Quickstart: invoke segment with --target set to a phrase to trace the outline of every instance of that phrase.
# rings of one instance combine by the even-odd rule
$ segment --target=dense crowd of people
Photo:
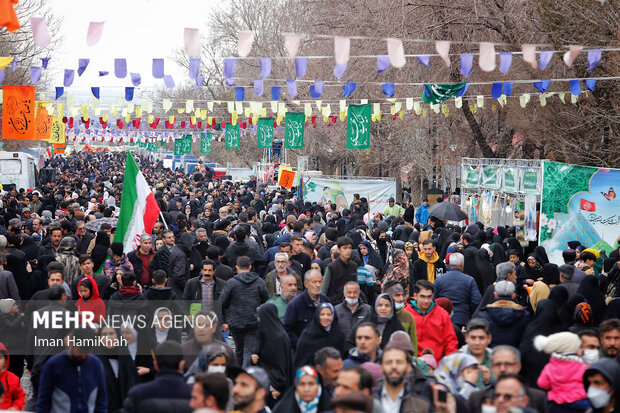
[[[294,192],[257,182],[255,177],[245,183],[216,180],[212,170],[201,166],[191,174],[164,168],[162,162],[136,157],[161,210],[160,219],[140,237],[137,249],[127,252],[115,236],[123,188],[124,153],[96,154],[86,152],[48,160],[48,166],[56,169],[57,180],[33,190],[4,188],[0,203],[0,408],[44,412],[229,412],[422,412],[612,412],[620,401],[620,367],[616,360],[620,352],[619,247],[608,254],[575,241],[566,246],[562,262],[550,262],[543,247],[519,242],[514,227],[486,228],[479,222],[461,226],[430,216],[428,200],[418,206],[390,201],[383,212],[370,213],[368,200],[356,194],[349,208],[339,209],[333,203],[307,203]],[[87,314],[95,324],[35,328],[48,314],[70,316]]]

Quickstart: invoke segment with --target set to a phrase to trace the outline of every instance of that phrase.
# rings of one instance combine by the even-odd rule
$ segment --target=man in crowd
[[[265,402],[270,386],[268,374],[260,367],[251,366],[245,369],[234,369],[232,373],[234,380],[234,385],[232,389],[232,396],[235,409],[245,413],[266,413]]]
[[[433,355],[438,362],[446,355],[450,354],[456,351],[458,347],[458,343],[454,329],[448,313],[442,308],[435,304],[434,300],[434,285],[425,279],[415,282],[413,299],[409,301],[405,309],[411,313],[414,317],[418,338],[418,356],[423,349],[429,348],[433,351]]]
[[[429,199],[424,198],[422,203],[417,209],[416,213],[415,214],[415,218],[416,222],[420,224],[422,228],[428,224],[428,221],[430,217],[430,213],[428,211],[429,207],[430,209],[430,204],[428,200]]]
[[[91,354],[92,344],[95,340],[95,332],[87,328],[73,330],[70,335],[69,345],[63,352],[50,358],[43,366],[38,390],[36,408],[36,412],[85,411],[99,413],[107,412],[108,403],[103,365],[97,357]]]
[[[200,373],[195,375],[195,381],[192,388],[190,403],[190,407],[196,411],[199,409],[206,408],[218,413],[225,413],[230,391],[227,380],[225,375],[221,373],[212,373],[210,374]]]
[[[128,253],[127,257],[133,267],[136,278],[141,286],[146,287],[150,285],[151,281],[151,264],[156,255],[152,250],[152,237],[147,233],[143,233],[140,237],[140,244],[138,248]]]
[[[449,263],[451,270],[435,280],[435,295],[437,298],[444,297],[449,298],[453,305],[453,313],[451,317],[453,323],[459,327],[466,325],[468,321],[481,301],[481,296],[473,277],[463,273],[464,259],[463,255],[459,253],[454,253],[450,255]]]
[[[344,285],[350,281],[357,281],[357,263],[351,260],[352,248],[352,240],[347,237],[339,237],[337,243],[339,258],[329,264],[325,272],[325,275],[321,289],[321,293],[329,297],[332,304],[337,305],[343,301],[343,295]]]
[[[295,349],[303,331],[313,318],[317,307],[324,302],[330,302],[329,298],[321,293],[321,286],[323,278],[319,270],[309,270],[304,276],[304,282],[305,290],[291,301],[287,307],[285,315],[283,320],[283,324],[290,338],[292,349]]]
[[[480,390],[490,383],[493,378],[491,371],[491,350],[489,347],[492,338],[489,325],[486,320],[478,318],[474,318],[467,323],[465,337],[466,345],[460,348],[459,352],[472,355],[477,359],[480,372],[478,379],[475,384]]]
[[[360,287],[357,281],[348,281],[344,286],[344,301],[334,307],[338,319],[338,323],[345,336],[348,337],[353,327],[359,322],[368,316],[371,311],[371,306],[360,301]]]
[[[282,278],[288,275],[294,276],[299,287],[299,292],[302,292],[302,284],[301,277],[296,272],[289,268],[289,263],[290,265],[288,254],[279,252],[281,253],[276,253],[274,259],[275,269],[265,275],[265,281],[270,299],[277,295],[281,295]]]
[[[205,259],[201,265],[200,276],[191,279],[186,283],[182,298],[186,304],[188,313],[192,313],[192,304],[199,304],[200,309],[205,311],[208,310],[214,311],[221,320],[222,312],[220,298],[226,282],[215,277],[215,270],[216,264],[213,260]]]
[[[251,271],[252,267],[250,257],[240,256],[236,264],[237,275],[227,281],[222,291],[220,298],[223,310],[223,332],[229,329],[234,338],[236,358],[245,366],[251,365],[251,355],[255,350],[258,321],[257,316],[257,308],[269,298],[265,283],[257,274]]]
[[[275,305],[278,312],[278,318],[283,321],[288,305],[297,294],[298,288],[298,277],[296,273],[282,276],[280,283],[280,294],[277,294],[268,300],[267,302]]]
[[[440,276],[446,272],[445,264],[440,259],[435,247],[433,240],[429,238],[423,241],[421,247],[422,251],[419,253],[418,258],[413,264],[413,282],[419,280],[426,280],[432,283]]]
[[[337,378],[339,377],[343,368],[343,362],[339,351],[332,347],[324,347],[316,352],[314,358],[315,369],[319,374],[324,389],[331,398],[334,394],[334,390]]]
[[[180,344],[173,341],[167,341],[155,347],[154,356],[154,367],[157,372],[155,380],[134,386],[130,391],[124,402],[122,411],[126,413],[153,412],[191,412],[190,403],[192,388],[189,384],[185,383],[182,373],[184,366],[183,353]]]
[[[603,356],[617,360],[620,349],[620,320],[613,318],[603,321],[600,325],[600,338],[601,352]]]
[[[359,365],[365,362],[377,362],[381,357],[381,350],[379,346],[381,342],[381,336],[376,325],[370,322],[362,322],[355,330],[355,340],[356,346],[350,349],[347,357],[343,364],[346,368],[353,365]]]

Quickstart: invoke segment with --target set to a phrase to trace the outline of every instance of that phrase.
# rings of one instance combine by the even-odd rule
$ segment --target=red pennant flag
[[[73,128],[73,117],[70,117],[68,122],[67,124],[70,129]]]
[[[185,128],[185,126],[186,122],[184,121],[182,121],[181,124],[181,128]]]
[[[117,119],[117,126],[119,129],[123,129],[124,124],[123,123],[121,120],[122,119]]]
[[[156,129],[158,126],[158,122],[159,124],[160,118],[158,117],[154,119],[154,122],[150,123],[150,127],[154,129]]]
[[[198,129],[202,129],[202,121],[198,121],[197,124]]]
[[[62,118],[62,122],[66,124],[68,122],[68,118],[65,116]]]
[[[580,209],[586,211],[590,212],[594,212],[596,211],[596,207],[594,202],[589,201],[582,198],[581,200],[580,198]]]

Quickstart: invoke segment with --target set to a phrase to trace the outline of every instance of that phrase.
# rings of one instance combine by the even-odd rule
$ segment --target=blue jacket
[[[525,329],[529,321],[529,313],[520,305],[511,300],[505,299],[499,299],[484,307],[479,311],[477,316],[485,319],[489,322],[492,335],[491,348],[499,345],[510,345],[518,348]]]
[[[293,298],[288,305],[283,320],[283,324],[289,336],[291,343],[291,348],[296,349],[297,343],[303,331],[313,318],[317,307],[315,306],[306,289],[303,292]],[[320,303],[331,302],[329,298],[323,294],[319,294],[319,299]]]
[[[443,297],[449,298],[453,305],[453,312],[451,319],[454,324],[461,325],[466,325],[481,301],[481,296],[474,278],[457,270],[452,270],[438,277],[435,281],[435,294],[436,298]]]
[[[39,386],[36,408],[37,413],[59,412],[74,413],[90,412],[99,413],[108,413],[108,404],[104,370],[101,362],[97,357],[90,355],[78,366],[65,351],[50,358],[43,366]]]
[[[427,206],[423,205],[425,204],[421,204],[417,209],[415,216],[416,222],[420,223],[422,226],[426,225],[430,216],[429,212],[428,211],[431,205]]]

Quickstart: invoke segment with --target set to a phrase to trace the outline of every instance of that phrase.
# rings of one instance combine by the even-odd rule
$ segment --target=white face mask
[[[595,409],[599,409],[605,406],[609,403],[610,399],[610,394],[606,391],[596,387],[590,386],[587,392],[587,397],[592,405]]]
[[[345,300],[347,304],[352,306],[357,304],[359,299],[357,298],[350,298],[346,297]]]
[[[481,413],[496,413],[496,407],[492,405],[487,405],[483,404],[482,406],[481,404]]]
[[[224,365],[220,366],[208,366],[207,374],[208,373],[225,373],[226,369],[226,366]]]
[[[395,309],[398,310],[402,309],[403,308],[405,304],[404,302],[402,303],[396,303],[395,301]]]
[[[582,358],[585,364],[592,364],[597,361],[599,360],[599,350],[595,349],[585,349]]]

